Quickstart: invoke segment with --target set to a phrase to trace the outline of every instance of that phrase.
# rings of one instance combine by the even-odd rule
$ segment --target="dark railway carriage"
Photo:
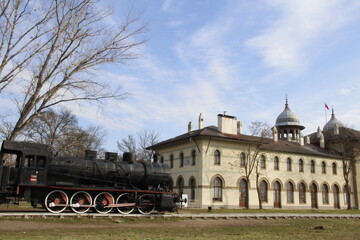
[[[95,151],[87,151],[85,159],[73,157],[52,157],[49,146],[41,144],[5,140],[2,145],[0,156],[0,203],[16,203],[22,199],[29,200],[34,208],[41,203],[49,212],[59,213],[68,208],[78,213],[84,213],[91,209],[95,209],[98,213],[107,213],[115,209],[122,213],[127,214],[136,209],[143,214],[148,214],[154,210],[163,211],[175,211],[177,207],[178,197],[172,190],[172,180],[170,174],[170,169],[168,165],[156,162],[135,162],[132,153],[124,153],[122,161],[118,160],[116,153],[105,153],[105,159],[98,159]]]

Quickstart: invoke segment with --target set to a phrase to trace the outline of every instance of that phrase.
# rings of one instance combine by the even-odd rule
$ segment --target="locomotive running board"
[[[59,204],[51,203],[50,202],[49,207],[76,207],[74,208],[83,207],[94,207],[97,205],[87,205],[71,204]],[[136,205],[136,203],[125,203],[121,204],[110,204],[102,207],[104,208],[121,207],[135,207]]]

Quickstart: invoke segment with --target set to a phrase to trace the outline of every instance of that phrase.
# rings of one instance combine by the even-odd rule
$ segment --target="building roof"
[[[324,143],[338,140],[340,135],[343,137],[351,138],[356,139],[360,139],[360,131],[354,129],[343,127],[339,127],[339,135],[335,135],[334,133],[334,129],[331,129],[325,130],[322,132],[324,136],[325,141],[326,142]],[[320,140],[317,136],[317,132],[316,132],[309,135],[307,136],[310,138],[310,142],[314,144],[318,144]]]
[[[278,127],[291,126],[295,126],[301,129],[302,129],[306,128],[300,124],[300,121],[297,115],[291,111],[288,105],[288,101],[286,98],[286,101],[285,108],[281,114],[277,117],[275,126]]]
[[[169,146],[185,140],[190,140],[191,138],[204,137],[211,137],[220,139],[238,141],[252,143],[261,143],[261,150],[267,151],[288,153],[297,154],[317,156],[335,158],[339,158],[339,155],[326,149],[317,146],[313,144],[306,144],[302,146],[298,143],[284,140],[279,140],[275,143],[273,139],[257,137],[243,134],[226,134],[221,132],[214,126],[209,126],[204,128],[192,131],[178,136],[158,143],[147,148],[156,150],[166,146]]]
[[[280,140],[278,141],[263,145],[259,148],[262,150],[274,152],[279,152],[295,154],[315,156],[333,158],[339,158],[340,156],[335,152],[318,146],[313,144],[305,144],[302,146],[298,143],[285,140]]]
[[[263,142],[265,138],[256,137],[243,134],[229,134],[220,132],[217,127],[213,126],[209,126],[204,128],[192,131],[158,143],[147,148],[150,149],[154,149],[175,143],[184,140],[197,137],[212,137],[225,139],[242,141],[249,142]],[[265,139],[266,142],[271,141],[273,141],[270,139]]]
[[[334,109],[332,109],[332,116],[330,120],[324,125],[323,130],[325,131],[333,129],[335,129],[336,126],[340,127],[344,127],[342,123],[338,120],[336,118],[334,113]]]

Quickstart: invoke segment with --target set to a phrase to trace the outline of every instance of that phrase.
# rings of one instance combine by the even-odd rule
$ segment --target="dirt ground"
[[[51,222],[23,220],[0,220],[0,231],[23,231],[40,230],[65,229],[75,229],[79,228],[83,229],[100,228],[150,228],[159,227],[159,221],[153,221],[127,222],[120,218],[118,219],[104,220],[100,220],[97,222],[92,223],[80,222]],[[266,224],[271,224],[272,220],[241,219],[192,219],[184,219],[186,220],[170,221],[166,221],[166,228],[186,228],[190,227],[197,228],[201,228],[206,227],[206,228],[226,226],[238,226],[261,225],[266,221]]]

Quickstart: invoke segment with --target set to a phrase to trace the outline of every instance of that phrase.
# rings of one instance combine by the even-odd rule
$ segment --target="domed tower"
[[[277,128],[278,136],[279,139],[300,142],[301,136],[301,131],[305,128],[302,124],[301,126],[299,119],[296,114],[291,111],[288,105],[288,99],[286,98],[285,108],[281,114],[277,117],[275,127]]]
[[[337,128],[345,126],[340,122],[340,121],[336,119],[334,112],[334,109],[332,109],[332,115],[330,120],[324,125],[323,130],[323,131],[334,130]]]

